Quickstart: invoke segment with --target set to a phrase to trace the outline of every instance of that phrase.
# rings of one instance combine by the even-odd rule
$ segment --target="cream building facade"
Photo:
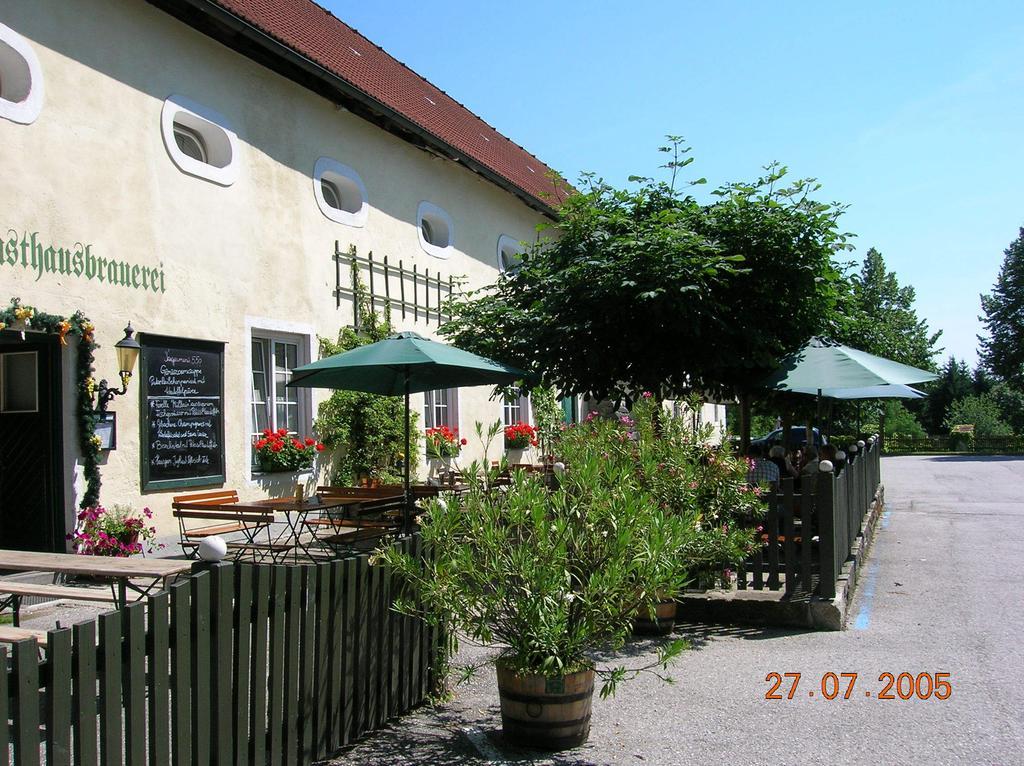
[[[523,163],[522,178],[548,168],[480,121],[479,137],[488,143],[503,141],[506,165],[446,137],[383,104],[323,65],[312,74],[302,69],[313,53],[282,44],[257,11],[260,3],[126,0],[6,0],[0,6],[0,294],[53,314],[83,313],[95,324],[97,378],[118,379],[114,347],[129,320],[142,340],[208,341],[222,348],[222,478],[208,485],[232,487],[248,498],[287,491],[296,477],[260,473],[253,468],[250,444],[256,424],[287,425],[306,435],[325,391],[286,392],[279,386],[292,366],[317,359],[317,335],[333,337],[354,319],[345,262],[335,259],[335,250],[390,259],[389,293],[400,293],[399,260],[410,292],[409,271],[441,281],[462,277],[470,288],[491,282],[520,241],[534,241],[538,224],[552,221],[552,210],[537,188],[509,178],[508,163]],[[0,479],[0,546],[62,549],[85,485],[77,437],[73,342],[66,347],[29,329],[0,332],[0,377],[12,403],[34,384],[37,403],[51,401],[48,420],[27,421],[10,407],[0,413],[0,438],[13,441],[29,431],[46,433],[55,462],[45,475],[10,468]],[[151,507],[162,534],[174,531],[169,502],[179,484],[145,487],[145,461],[149,458],[145,370],[138,367],[126,395],[115,398],[116,448],[101,452],[102,502]],[[474,422],[501,419],[503,405],[482,388],[459,391],[449,415],[467,436]],[[393,311],[395,327],[437,337],[436,292],[429,293],[436,314]],[[341,24],[354,56],[387,56]],[[477,118],[464,110],[457,117],[472,129]],[[53,362],[26,372],[30,358]],[[24,504],[41,483],[48,491]],[[378,270],[375,293],[385,290]],[[441,101],[428,89],[426,102]]]

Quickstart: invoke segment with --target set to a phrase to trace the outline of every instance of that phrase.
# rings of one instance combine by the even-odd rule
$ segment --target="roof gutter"
[[[291,48],[252,24],[210,0],[146,0],[151,4],[234,50],[325,97],[338,99],[355,114],[412,143],[456,162],[514,195],[530,207],[553,220],[558,220],[558,213],[551,207],[483,164],[440,138],[400,113],[321,65]],[[312,87],[310,80],[319,83],[320,87]]]

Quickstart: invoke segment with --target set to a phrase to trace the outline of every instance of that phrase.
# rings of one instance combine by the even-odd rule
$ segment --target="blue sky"
[[[842,226],[855,234],[856,259],[871,245],[879,249],[902,283],[916,287],[918,314],[943,333],[944,350],[975,363],[980,293],[990,291],[1006,248],[1024,224],[1021,185],[1024,174],[1024,13],[1016,2],[861,2],[848,4],[799,2],[578,2],[410,2],[350,3],[330,0],[324,6],[573,181],[581,171],[592,171],[619,185],[630,175],[654,175],[665,157],[656,151],[665,134],[681,134],[694,149],[693,177],[706,176],[710,185],[753,178],[764,164],[778,159],[795,177],[814,176],[823,184],[820,197],[850,205]]]

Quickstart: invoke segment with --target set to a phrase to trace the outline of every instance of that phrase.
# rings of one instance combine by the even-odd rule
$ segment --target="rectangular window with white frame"
[[[439,389],[424,392],[424,428],[435,428],[445,426],[455,430],[458,426],[458,389]]]
[[[503,425],[507,427],[519,423],[530,423],[530,405],[528,396],[506,395],[503,400]]]
[[[251,437],[256,440],[265,429],[277,430],[284,427],[290,435],[308,435],[312,426],[311,394],[308,389],[287,387],[294,369],[308,363],[308,337],[260,331],[254,329],[251,341]]]

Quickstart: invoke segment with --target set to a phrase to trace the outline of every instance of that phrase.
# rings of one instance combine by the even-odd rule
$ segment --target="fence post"
[[[192,674],[192,655],[191,580],[183,580],[170,585],[171,665],[171,734],[173,766],[190,766],[191,754],[193,741],[191,688]]]
[[[210,622],[210,574],[202,571],[191,576],[191,609],[192,683],[187,692],[191,697],[191,721],[193,764],[209,764],[211,752],[211,645]]]
[[[7,723],[9,716],[8,712],[9,690],[9,680],[7,658],[7,651],[5,647],[0,646],[0,754],[9,755],[9,731]]]
[[[232,674],[234,575],[234,564],[219,561],[210,567],[212,576],[211,621],[212,633],[211,638],[212,726],[212,761],[220,766],[227,766],[233,762],[234,736],[234,716],[232,704]]]
[[[783,493],[782,514],[783,546],[785,569],[785,594],[790,595],[795,590],[796,578],[795,546],[794,539],[795,530],[794,519],[795,509],[794,482],[792,478],[782,480]]]
[[[40,763],[39,717],[39,669],[37,653],[37,646],[35,638],[12,642],[13,690],[14,708],[13,712],[14,766],[33,766]],[[5,718],[3,724],[6,728],[7,722]]]
[[[821,597],[830,599],[835,597],[835,585],[838,575],[835,551],[836,507],[835,496],[835,477],[832,463],[827,460],[819,462],[819,473],[817,480],[816,502],[818,514],[818,529],[819,545],[818,549],[819,567],[819,585],[818,592]]]
[[[145,765],[147,750],[146,717],[146,682],[145,669],[146,659],[145,622],[145,604],[137,602],[122,609],[122,626],[124,646],[122,652],[124,667],[122,673],[124,714],[125,762],[127,766]]]
[[[149,766],[165,766],[170,763],[170,744],[169,724],[170,720],[169,689],[170,666],[169,661],[170,634],[169,613],[169,596],[167,591],[161,591],[149,597],[147,626],[149,633],[148,694],[149,716]]]
[[[48,631],[48,650],[47,657],[48,671],[46,703],[46,749],[48,766],[71,765],[71,695],[72,633],[70,627]],[[6,718],[0,717],[0,726],[6,726]]]
[[[122,749],[124,743],[122,723],[122,620],[120,612],[110,612],[99,615],[99,661],[101,665],[100,682],[100,748],[101,762],[106,766],[121,766],[125,762]]]

